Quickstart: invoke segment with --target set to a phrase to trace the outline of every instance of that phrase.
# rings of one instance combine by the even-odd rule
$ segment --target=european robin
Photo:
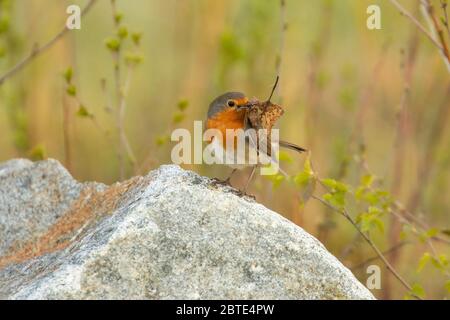
[[[216,129],[220,131],[222,135],[222,141],[213,137],[210,142],[212,149],[226,156],[217,158],[217,162],[230,166],[233,170],[228,178],[223,182],[229,183],[232,176],[238,169],[242,169],[249,166],[254,167],[243,191],[244,194],[255,172],[257,160],[248,158],[244,159],[237,159],[238,156],[236,152],[232,155],[233,157],[232,161],[222,161],[229,158],[226,146],[226,130],[237,130],[239,129],[246,130],[250,128],[261,129],[254,127],[256,123],[264,122],[264,112],[257,114],[261,118],[249,120],[249,111],[254,109],[255,105],[260,106],[270,103],[270,99],[262,104],[254,100],[249,100],[247,96],[240,92],[227,92],[214,99],[209,106],[206,124],[206,129]],[[307,150],[295,144],[280,140],[278,145],[301,153]],[[254,148],[255,144],[249,143],[248,138],[246,141],[246,148]],[[253,154],[259,153],[246,153],[247,158]],[[238,145],[235,142],[234,149]]]

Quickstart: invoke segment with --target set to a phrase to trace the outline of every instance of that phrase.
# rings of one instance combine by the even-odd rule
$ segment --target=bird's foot
[[[213,178],[211,179],[213,184],[216,185],[228,186],[232,187],[230,180],[230,179],[223,180],[218,178]]]
[[[247,194],[246,190],[238,190],[237,195],[244,198],[249,198],[255,201],[256,201],[256,196],[248,193]]]
[[[211,178],[212,182],[211,183],[215,186],[222,186],[229,187],[231,188],[231,192],[236,195],[243,198],[249,198],[253,200],[256,200],[256,196],[252,195],[247,193],[245,189],[243,190],[236,189],[236,188],[232,186],[230,179],[226,179],[224,180],[217,178]]]

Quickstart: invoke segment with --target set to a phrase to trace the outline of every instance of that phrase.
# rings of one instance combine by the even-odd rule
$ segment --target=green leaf
[[[276,189],[278,188],[285,179],[285,176],[281,174],[276,174],[272,175],[268,175],[266,176],[272,183],[273,188]]]
[[[323,196],[323,199],[329,203],[329,204],[342,210],[345,206],[345,194],[341,193],[328,193]]]
[[[133,42],[136,46],[139,46],[141,42],[142,37],[142,33],[138,32],[135,32],[131,34],[131,38]]]
[[[92,117],[92,114],[90,114],[86,107],[82,105],[80,105],[78,110],[76,114],[77,116],[82,117]]]
[[[432,228],[428,230],[419,234],[418,236],[421,242],[424,242],[431,238],[435,236],[439,233],[439,230],[435,228]]]
[[[343,208],[344,208],[346,203],[345,198],[345,194],[341,193],[337,193],[333,195],[333,199],[332,201],[334,204],[335,205],[342,209]]]
[[[162,146],[168,142],[169,140],[170,142],[170,137],[166,135],[162,136],[157,137],[156,142],[157,146]]]
[[[447,280],[444,286],[445,286],[446,289],[449,294],[450,294],[450,280]]]
[[[389,207],[392,201],[389,193],[381,189],[371,190],[367,187],[363,185],[360,185],[355,192],[355,198],[360,201],[364,201],[372,206],[379,206],[386,209]],[[366,183],[370,182],[368,177]]]
[[[283,151],[279,151],[278,155],[279,159],[280,162],[284,162],[291,163],[293,162],[292,158],[287,152]]]
[[[312,169],[309,157],[304,162],[303,170],[301,173],[297,174],[294,178],[294,183],[300,187],[304,187],[308,185],[311,181],[311,180],[315,180],[314,177],[314,173]]]
[[[372,222],[371,215],[367,213],[363,213],[359,215],[357,220],[360,224],[361,231],[363,232],[367,232],[371,230],[372,228]]]
[[[66,90],[67,94],[71,96],[76,96],[77,92],[76,86],[72,84],[68,85],[68,86]]]
[[[184,111],[188,108],[189,104],[189,101],[187,99],[183,99],[178,102],[177,107],[180,111]]]
[[[123,18],[123,13],[119,12],[117,12],[114,17],[114,20],[116,24],[120,24],[122,22]]]
[[[373,175],[367,174],[368,175],[364,175],[361,179],[361,185],[364,187],[369,188],[372,184],[375,178]]]
[[[422,255],[422,256],[419,261],[418,266],[416,270],[417,273],[420,273],[425,267],[431,259],[431,257],[430,253],[426,252]]]
[[[10,26],[10,19],[6,14],[2,14],[2,16],[0,18],[0,34],[4,33],[8,31]]]
[[[369,208],[369,212],[365,212],[361,213],[357,216],[356,221],[360,226],[362,232],[367,232],[371,231],[376,228],[377,229],[382,233],[384,233],[385,228],[384,227],[384,222],[379,218],[380,214],[380,212],[378,208]]]
[[[321,182],[326,186],[331,189],[335,189],[336,184],[337,184],[336,180],[332,179],[328,179],[328,178],[326,179],[322,179]]]
[[[428,230],[427,230],[425,234],[428,238],[431,238],[436,236],[439,232],[440,231],[436,228],[432,228]]]
[[[72,80],[73,75],[73,71],[72,67],[69,67],[63,74],[63,76],[67,84],[70,84]]]
[[[315,190],[316,184],[316,178],[312,169],[309,154],[304,163],[303,167],[303,171],[296,175],[293,179],[294,183],[301,188],[300,198],[302,205],[306,203],[310,198],[313,194]]]
[[[115,38],[109,38],[105,40],[105,44],[107,48],[113,52],[118,52],[120,49],[121,43],[119,39]]]
[[[415,295],[416,296],[421,298],[425,298],[425,291],[423,287],[419,284],[418,283],[414,283],[412,286],[411,294]]]
[[[440,254],[438,257],[438,258],[440,262],[443,267],[447,267],[449,264],[449,262],[446,254]]]
[[[336,192],[340,192],[344,193],[348,192],[349,188],[348,185],[345,184],[341,182],[337,181],[333,179],[323,179],[321,180],[322,184],[323,184],[330,189],[332,190],[330,191],[334,193]]]
[[[337,182],[335,188],[337,192],[340,192],[347,193],[349,189],[348,185],[345,184],[341,182]]]
[[[383,234],[385,230],[384,225],[384,223],[381,219],[376,217],[376,218],[373,219],[372,222],[378,230],[379,231]]]
[[[368,209],[368,213],[375,215],[381,215],[382,213],[382,212],[379,208],[374,206],[370,206]]]
[[[29,158],[34,161],[39,161],[43,160],[47,157],[46,154],[46,150],[44,146],[40,144],[36,146],[29,152]]]
[[[126,26],[120,26],[117,31],[117,36],[122,39],[125,39],[128,35],[128,30]]]
[[[440,259],[438,258],[432,257],[431,260],[432,265],[437,269],[444,272],[445,268],[442,264]]]
[[[373,206],[378,205],[380,203],[380,199],[377,193],[368,191],[370,192],[366,192],[363,198],[366,202]]]
[[[366,190],[366,188],[362,186],[360,186],[356,189],[355,194],[355,198],[358,200],[363,200]]]
[[[308,185],[310,181],[311,177],[311,175],[307,173],[303,172],[302,172],[294,176],[293,180],[295,184],[301,187],[304,187]]]
[[[304,163],[303,170],[306,173],[311,174],[309,175],[314,175],[314,173],[312,169],[311,161],[310,160],[310,155],[309,153]]]
[[[174,114],[172,120],[174,124],[178,124],[182,122],[185,118],[185,114],[181,113],[180,114],[179,112]]]

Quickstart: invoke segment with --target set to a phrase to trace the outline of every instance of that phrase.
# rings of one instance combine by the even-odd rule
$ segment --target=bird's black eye
[[[229,100],[228,99],[227,104],[229,107],[234,107],[236,105],[235,101],[231,100]]]

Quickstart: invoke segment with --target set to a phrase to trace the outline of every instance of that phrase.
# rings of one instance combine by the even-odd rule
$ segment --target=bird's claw
[[[249,198],[253,200],[256,200],[256,196],[252,195],[247,193],[246,190],[240,190],[233,187],[230,182],[230,179],[223,180],[218,178],[212,178],[212,184],[218,186],[218,185],[222,186],[226,186],[232,188],[231,192],[238,196],[244,198]]]
[[[212,178],[212,183],[215,185],[229,186],[232,187],[230,181],[230,179],[223,180],[218,178]]]
[[[238,190],[238,196],[242,197],[246,198],[245,197],[249,198],[253,200],[256,200],[256,196],[251,194],[249,194],[244,190]]]

